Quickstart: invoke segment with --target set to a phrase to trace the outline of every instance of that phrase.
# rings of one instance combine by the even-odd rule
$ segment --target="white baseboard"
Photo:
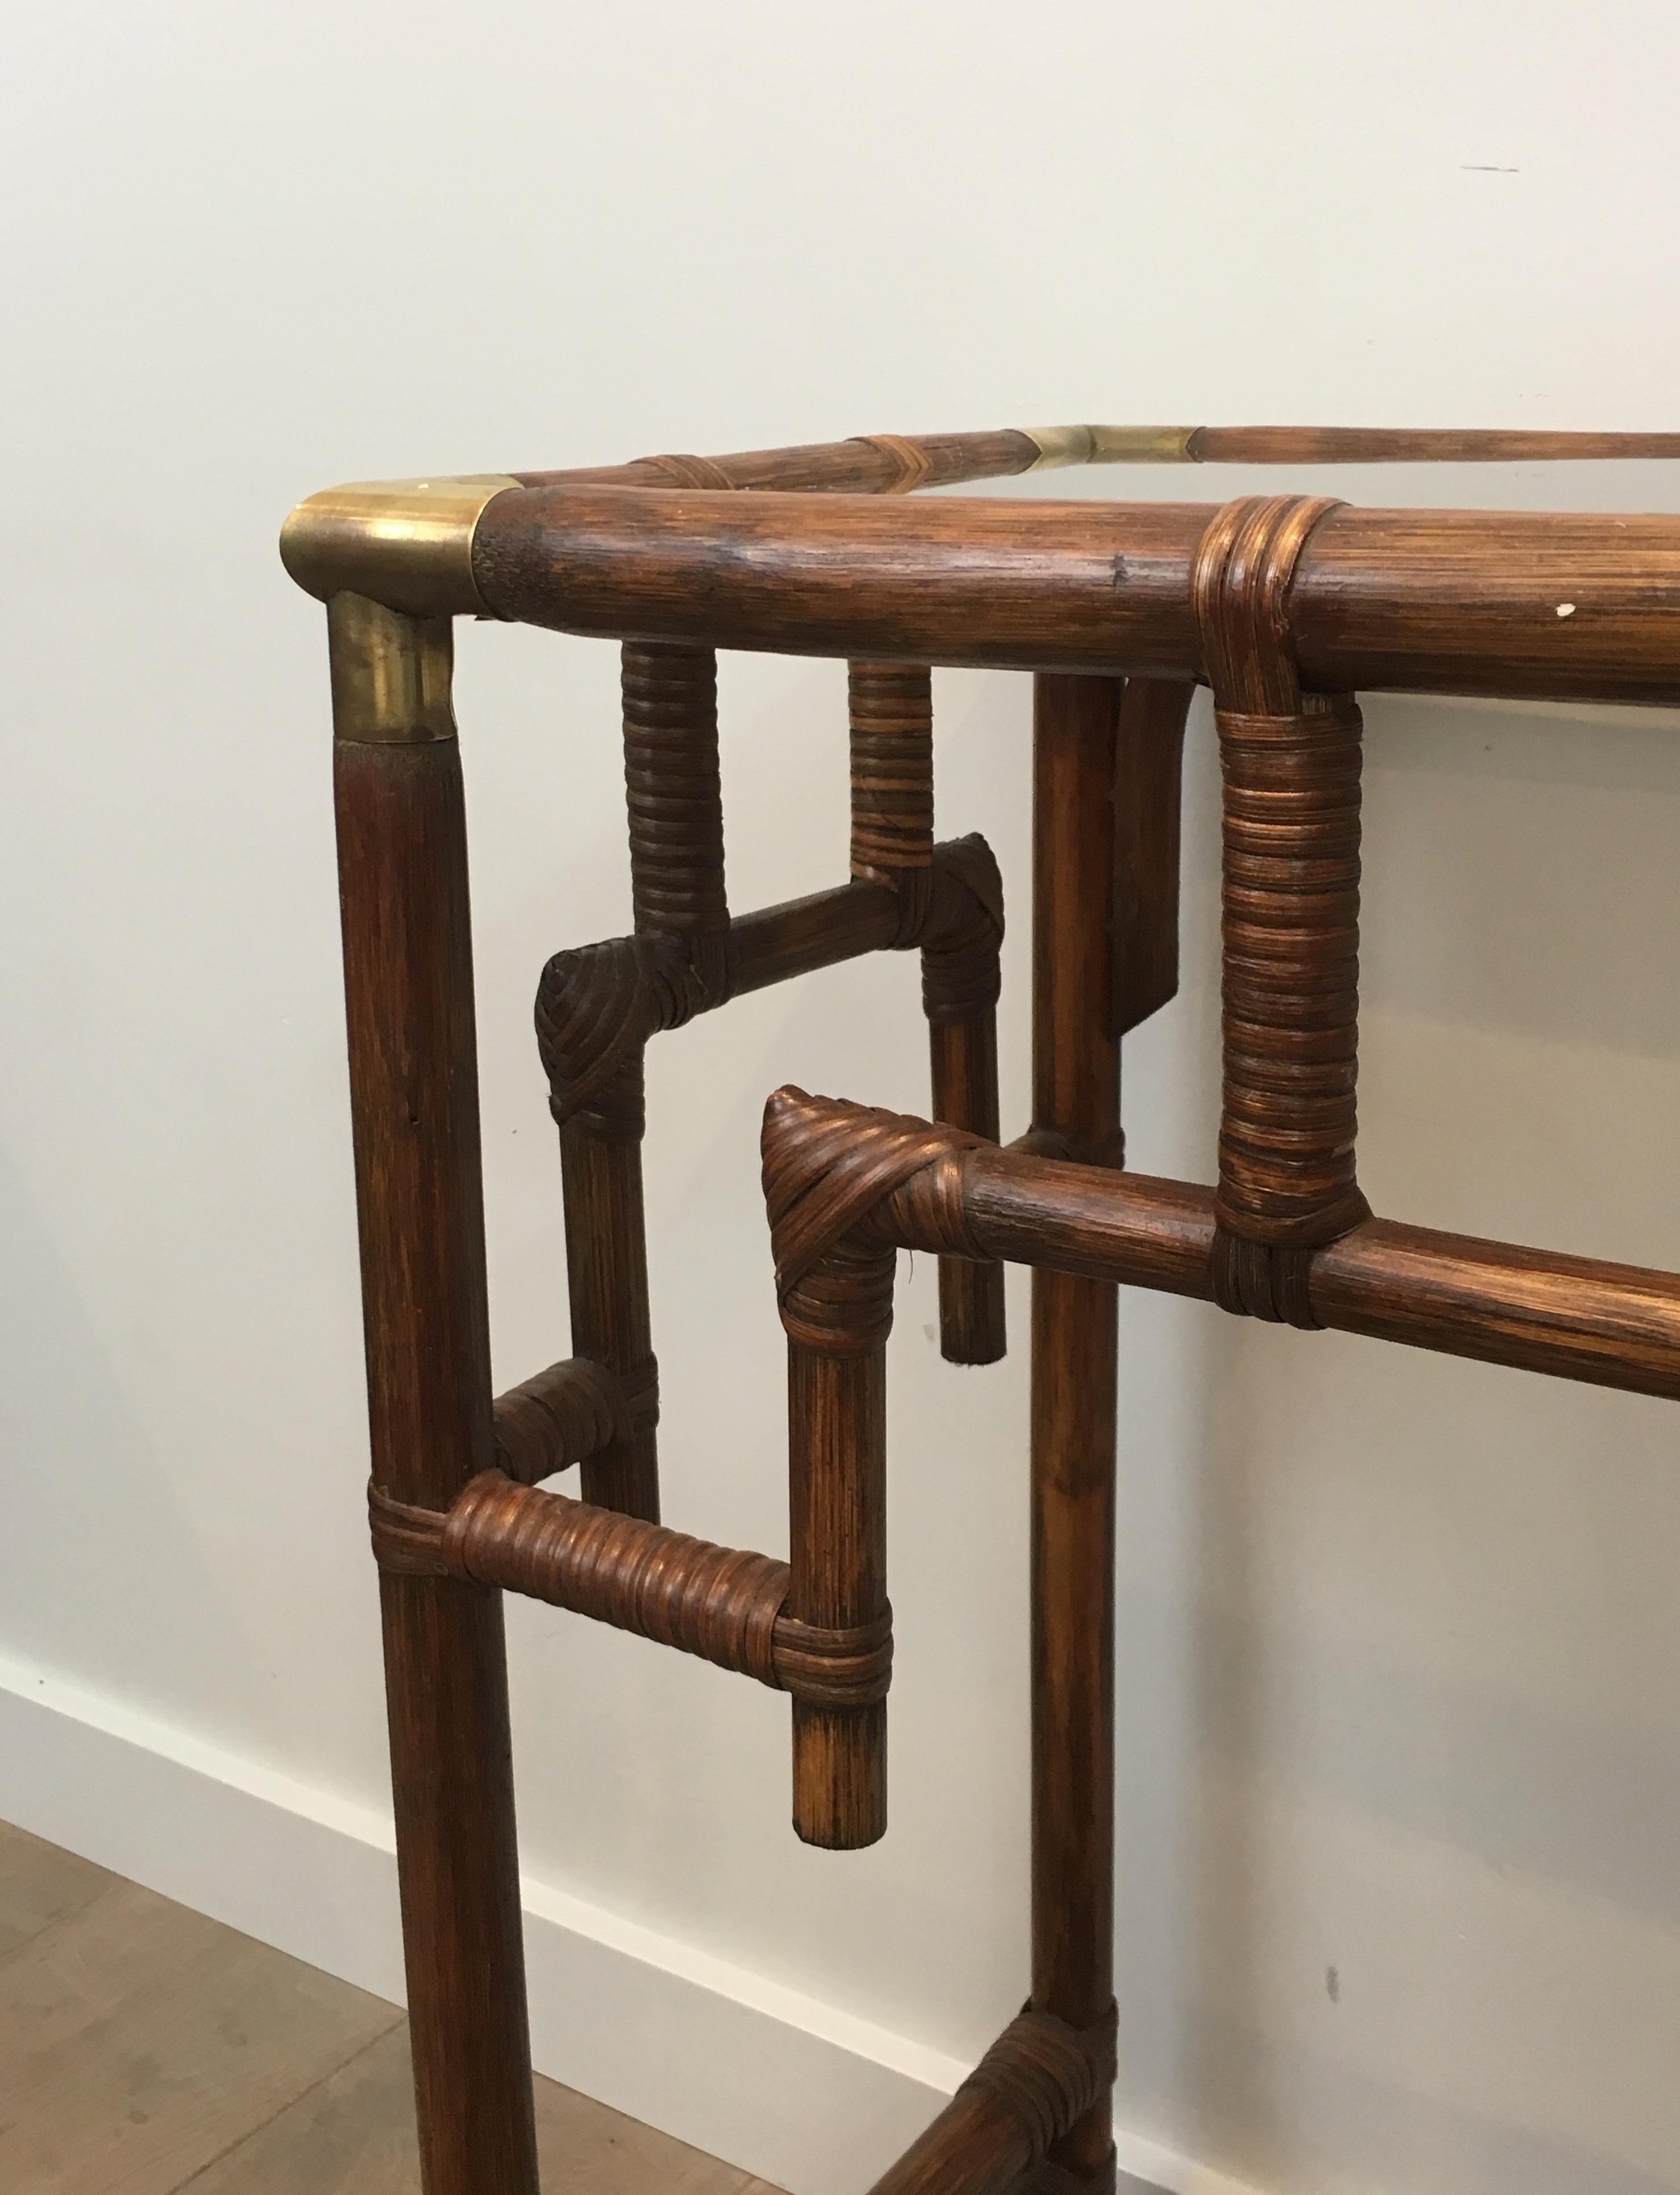
[[[968,2070],[955,2060],[528,1878],[523,1887],[534,2060],[542,2072],[799,2195],[857,2195],[931,2118]],[[404,1996],[391,1822],[51,1676],[0,1659],[0,1817],[371,1992],[400,2002]],[[1236,2182],[1117,2129],[1120,2162],[1144,2195],[1255,2195]]]

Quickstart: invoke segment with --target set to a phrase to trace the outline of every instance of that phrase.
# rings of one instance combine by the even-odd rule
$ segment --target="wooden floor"
[[[415,2195],[418,2192],[406,2025],[400,2010],[14,1829],[0,1823],[0,2188],[8,2195]],[[538,2081],[536,2111],[545,2195],[775,2195],[758,2181],[549,2081]]]

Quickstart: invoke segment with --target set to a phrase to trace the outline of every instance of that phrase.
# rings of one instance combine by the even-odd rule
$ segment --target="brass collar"
[[[521,484],[509,475],[483,475],[428,480],[349,483],[325,490],[301,503],[286,520],[280,536],[281,559],[296,584],[324,602],[345,591],[414,616],[490,614],[473,579],[472,546],[478,521],[491,500]]]

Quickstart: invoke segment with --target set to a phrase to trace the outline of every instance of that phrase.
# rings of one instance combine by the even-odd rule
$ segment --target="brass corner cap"
[[[521,483],[509,475],[491,475],[344,484],[311,496],[294,510],[281,529],[280,558],[296,585],[324,602],[345,591],[417,617],[489,613],[473,578],[472,548],[478,521],[490,501]]]
[[[1193,428],[1171,426],[1079,425],[1022,429],[1041,453],[1029,470],[1095,464],[1191,462]]]

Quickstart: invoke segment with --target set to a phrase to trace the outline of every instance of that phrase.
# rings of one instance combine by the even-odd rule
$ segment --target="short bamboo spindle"
[[[458,753],[450,709],[451,630],[446,619],[413,619],[342,593],[329,611],[342,926],[374,1485],[399,1501],[443,1510],[493,1456],[465,830]],[[455,1580],[384,1569],[380,1581],[410,2018],[426,2195],[538,2195],[501,1602],[498,1594]]]
[[[973,916],[988,879],[978,872],[969,894],[956,894],[958,924],[941,925],[935,892],[947,879],[935,870],[932,677],[927,667],[854,661],[849,667],[851,779],[851,875],[855,881],[887,883],[898,895],[900,939],[922,944],[924,1007],[929,1023],[934,1118],[997,1140],[998,1119],[996,1018],[998,974],[995,942],[977,932]],[[938,1263],[942,1352],[949,1362],[978,1365],[995,1362],[1005,1353],[1004,1282],[1001,1265],[946,1257]]]
[[[681,945],[661,965],[682,972],[661,1025],[670,1027],[728,994],[728,917],[725,891],[714,652],[677,645],[625,643],[622,656],[625,769],[635,935]],[[641,1145],[645,1126],[644,1044],[637,1040],[586,1106],[567,1111],[561,1124],[573,1351],[606,1365],[635,1391],[657,1394],[657,1369],[652,1344]],[[647,1410],[630,1435],[584,1461],[583,1491],[587,1501],[655,1522],[660,1516],[654,1410]]]
[[[860,1251],[848,1245],[814,1265],[783,1298],[782,1314],[788,1337],[790,1459],[790,1616],[835,1641],[890,1624],[886,1587],[885,1345],[892,1318],[894,1250]],[[886,1702],[884,1696],[855,1706],[833,1706],[795,1697],[792,1710],[794,1827],[804,1842],[837,1849],[856,1849],[878,1841],[886,1827]]]
[[[1113,1560],[1118,1294],[1113,1284],[1045,1271],[1033,1274],[1031,1396],[1032,2008],[1083,2030],[1104,2017],[1113,2000]],[[1035,680],[1033,730],[1033,1127],[1078,1159],[1118,1164],[1120,1155],[1119,1046],[1113,1027],[1113,894],[1116,740],[1123,688],[1117,681],[1042,675]],[[1098,2188],[1110,2183],[1113,2152],[1110,2097],[1106,2086],[1051,2153],[1071,2174]]]
[[[763,1183],[782,1320],[788,1337],[791,1576],[787,1614],[808,1627],[847,1698],[795,1699],[795,1825],[808,1841],[849,1847],[874,1841],[886,1828],[884,1644],[891,1631],[885,1572],[885,1346],[892,1321],[896,1247],[857,1228],[900,1181],[923,1170],[929,1155],[980,1147],[969,1132],[875,1115],[854,1144],[850,1108],[828,1109],[790,1090],[766,1109]],[[939,1255],[981,1256],[971,1231],[948,1228],[934,1246]],[[820,1120],[832,1117],[837,1134],[826,1141]],[[803,1134],[802,1123],[819,1118],[815,1138]]]

